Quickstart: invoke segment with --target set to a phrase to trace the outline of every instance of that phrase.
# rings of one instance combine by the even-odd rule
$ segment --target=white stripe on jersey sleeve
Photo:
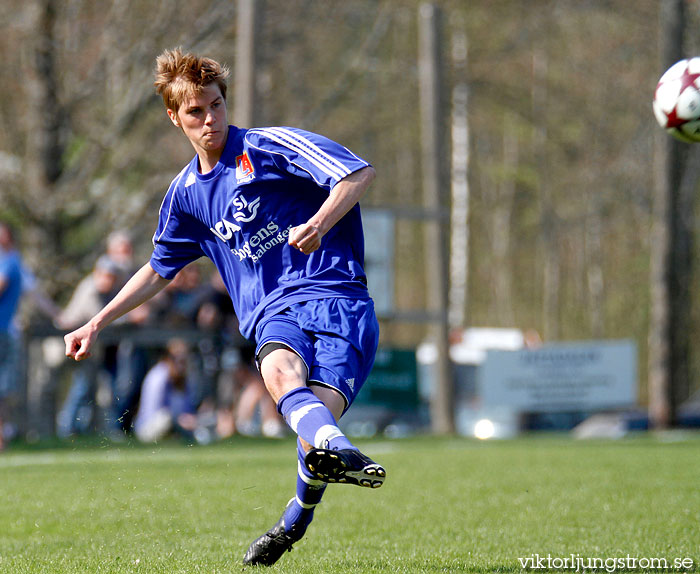
[[[330,156],[322,152],[320,153],[315,152],[310,146],[305,148],[298,141],[288,137],[284,132],[278,133],[272,130],[265,128],[254,129],[254,131],[263,135],[306,158],[310,162],[327,175],[337,180],[341,180],[351,172],[344,166],[340,169],[327,160]],[[304,142],[312,143],[304,138]]]
[[[276,127],[268,128],[268,129],[276,133],[280,134],[280,136],[285,135],[291,139],[295,140],[299,145],[307,147],[319,157],[324,159],[328,162],[335,165],[339,171],[345,175],[349,175],[351,172],[341,161],[324,151],[309,139],[287,128]]]

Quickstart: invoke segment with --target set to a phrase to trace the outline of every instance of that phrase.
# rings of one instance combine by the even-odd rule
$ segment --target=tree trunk
[[[423,152],[422,160],[424,203],[426,211],[435,213],[434,220],[426,222],[424,229],[426,264],[426,286],[428,310],[434,312],[437,318],[431,328],[431,338],[437,347],[437,357],[431,402],[431,419],[433,431],[439,434],[453,433],[455,429],[453,383],[450,366],[447,317],[448,309],[448,267],[446,253],[448,248],[446,226],[442,216],[444,171],[442,161],[443,156],[442,134],[440,62],[440,11],[433,3],[424,3],[419,6],[419,25],[421,125]]]
[[[692,254],[692,185],[681,185],[686,147],[659,130],[655,138],[654,173],[654,201],[651,260],[651,321],[649,335],[649,413],[651,425],[656,428],[667,428],[676,425],[678,403],[687,395],[689,387],[691,258]],[[666,0],[660,4],[660,43],[661,66],[664,71],[683,56],[684,0]]]

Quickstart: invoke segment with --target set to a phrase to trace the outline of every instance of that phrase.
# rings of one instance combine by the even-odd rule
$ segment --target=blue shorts
[[[351,405],[367,378],[374,362],[379,336],[379,328],[372,299],[361,300],[345,298],[324,298],[292,305],[280,313],[265,318],[256,326],[256,357],[261,348],[268,343],[282,343],[301,357],[307,367],[308,383],[331,387],[341,393],[345,400],[345,411]]]

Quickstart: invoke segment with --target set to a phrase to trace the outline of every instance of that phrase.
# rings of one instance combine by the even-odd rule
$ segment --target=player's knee
[[[292,353],[282,350],[278,350],[265,357],[261,365],[261,373],[266,387],[276,404],[283,395],[297,387],[306,385],[306,369],[303,363],[299,357]]]
[[[273,368],[268,370],[263,376],[266,388],[273,399],[276,403],[286,393],[298,387],[304,386],[304,381],[298,377],[296,373]]]

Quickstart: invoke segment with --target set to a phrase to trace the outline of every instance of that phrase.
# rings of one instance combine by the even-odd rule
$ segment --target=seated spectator
[[[188,439],[192,439],[198,426],[197,415],[197,385],[189,375],[190,350],[182,340],[172,340],[168,345],[165,356],[147,373],[142,385],[139,407],[134,421],[135,433],[138,439],[144,442],[155,442],[172,433],[177,433]]]

